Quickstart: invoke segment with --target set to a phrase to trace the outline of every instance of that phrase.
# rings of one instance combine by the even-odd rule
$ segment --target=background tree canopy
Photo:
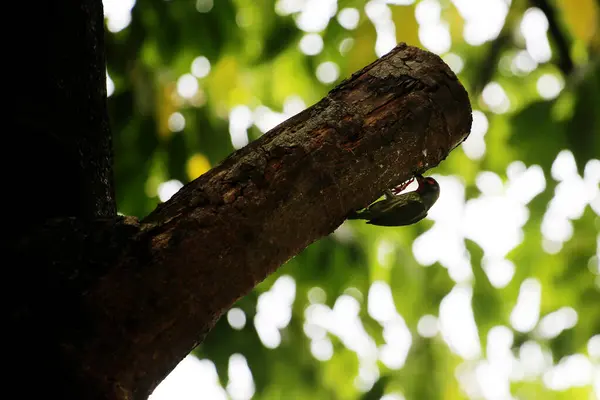
[[[439,399],[600,399],[600,260],[600,5],[593,0],[419,0],[372,1],[338,0],[142,0],[104,0],[106,15],[109,107],[114,141],[118,212],[143,217],[189,182],[253,139],[322,98],[339,82],[393,48],[400,41],[438,53],[456,73],[469,92],[473,108],[473,128],[468,140],[431,173],[441,184],[441,197],[424,222],[401,228],[373,227],[361,221],[346,221],[333,235],[310,246],[262,283],[224,316],[207,338],[154,392],[153,399]]]

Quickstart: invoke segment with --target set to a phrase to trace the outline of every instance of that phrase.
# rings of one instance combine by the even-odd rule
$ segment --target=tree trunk
[[[29,168],[16,169],[8,162],[3,169],[16,189],[9,201],[7,254],[13,261],[8,270],[9,346],[9,380],[25,398],[50,394],[65,399],[143,399],[203,338],[225,311],[273,271],[313,242],[335,230],[352,210],[360,209],[376,199],[386,189],[439,164],[468,135],[471,125],[471,110],[467,93],[447,66],[434,54],[402,44],[336,87],[324,99],[262,136],[183,188],[143,220],[116,217],[111,168],[110,135],[107,120],[102,5],[100,0],[52,2],[29,11],[41,32],[35,44],[47,67],[28,91],[21,88],[14,117],[11,152],[18,152]],[[34,59],[27,54],[17,66],[22,73]],[[24,43],[22,49],[34,48],[34,44]]]

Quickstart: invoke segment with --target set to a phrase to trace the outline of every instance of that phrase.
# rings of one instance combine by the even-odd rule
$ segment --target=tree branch
[[[22,245],[23,256],[55,259],[53,268],[66,272],[58,286],[68,286],[72,297],[60,304],[74,304],[67,314],[77,325],[60,328],[61,348],[69,365],[86,367],[83,379],[89,386],[97,388],[100,398],[144,398],[178,362],[196,346],[224,312],[272,272],[311,243],[335,230],[351,211],[365,206],[374,200],[386,189],[439,164],[471,131],[471,109],[467,93],[452,72],[436,55],[402,44],[392,51],[343,82],[321,101],[273,129],[185,187],[140,223],[130,219],[112,224],[89,226],[75,220],[62,221],[63,229],[76,233],[74,241],[52,239],[56,234],[41,233],[37,241],[43,249],[33,255],[24,254],[31,244]],[[59,261],[60,248],[66,246],[83,251]],[[98,266],[72,273],[82,260]],[[104,229],[125,234],[102,235]]]
[[[530,0],[532,5],[542,10],[548,19],[549,29],[551,35],[554,41],[558,51],[558,60],[557,64],[559,68],[566,77],[570,75],[574,68],[574,65],[570,53],[570,45],[567,38],[561,30],[554,10],[546,0]]]

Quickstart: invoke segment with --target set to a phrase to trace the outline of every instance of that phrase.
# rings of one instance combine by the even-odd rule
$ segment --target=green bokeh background
[[[599,171],[600,145],[600,9],[597,0],[513,1],[499,36],[479,45],[469,45],[464,38],[465,20],[452,1],[421,0],[406,5],[384,4],[395,30],[395,40],[422,47],[416,10],[425,2],[440,4],[440,21],[450,33],[451,47],[439,55],[450,61],[460,57],[462,68],[452,64],[470,96],[474,111],[484,114],[490,125],[484,136],[486,150],[481,158],[469,157],[461,146],[431,172],[437,176],[460,178],[467,201],[481,197],[480,174],[493,172],[505,185],[509,180],[508,167],[518,160],[526,167],[541,166],[546,187],[527,204],[528,214],[520,242],[505,257],[515,265],[514,277],[503,288],[492,285],[482,262],[485,254],[476,240],[457,238],[466,245],[472,277],[459,285],[451,278],[448,267],[437,262],[428,266],[420,265],[413,253],[413,241],[434,227],[431,218],[409,227],[394,229],[367,226],[361,221],[346,222],[338,232],[309,246],[235,305],[245,313],[246,325],[235,330],[224,316],[194,355],[213,361],[223,388],[229,383],[228,364],[232,354],[243,354],[251,370],[254,384],[254,399],[377,399],[393,393],[409,399],[477,399],[457,377],[457,371],[473,370],[489,356],[488,331],[502,325],[512,332],[511,352],[520,361],[523,343],[536,343],[552,360],[530,379],[516,378],[509,383],[513,397],[521,399],[594,399],[593,384],[554,390],[544,385],[544,372],[573,355],[582,355],[595,368],[593,377],[600,381],[599,339],[600,329],[599,207],[585,206],[583,214],[572,219],[573,234],[561,245],[548,241],[540,229],[559,183],[551,171],[559,153],[573,155],[579,174],[597,186],[589,171]],[[108,71],[114,89],[108,99],[115,149],[115,172],[119,213],[143,217],[158,205],[161,184],[172,179],[185,184],[218,163],[235,150],[230,136],[229,115],[233,107],[246,106],[251,112],[262,106],[281,114],[287,100],[300,98],[307,107],[315,103],[339,82],[377,58],[375,47],[378,34],[361,1],[338,0],[336,14],[346,8],[356,8],[360,17],[355,29],[345,29],[334,15],[324,29],[315,33],[323,39],[323,49],[316,55],[304,55],[298,44],[308,34],[297,27],[298,11],[287,15],[279,11],[283,2],[260,0],[140,0],[130,9],[131,22],[117,32],[106,31]],[[322,302],[331,309],[343,294],[357,299],[360,324],[378,346],[385,343],[382,325],[368,313],[369,289],[376,280],[389,284],[396,309],[412,338],[405,364],[396,370],[377,360],[377,377],[361,385],[356,384],[362,360],[334,332],[324,333],[334,349],[329,360],[318,360],[311,352],[311,338],[304,332],[311,288],[319,287],[326,295]],[[456,287],[472,288],[471,306],[482,352],[474,361],[455,353],[439,333],[431,338],[419,336],[417,327],[423,315],[439,316],[441,301]],[[527,50],[520,24],[533,3],[546,4],[555,12],[555,28],[566,42],[573,69],[560,68],[566,56],[558,51],[556,36],[546,32],[553,56],[529,72],[514,72],[515,57]],[[577,312],[577,323],[552,338],[539,336],[539,326],[524,333],[513,329],[510,319],[524,281],[533,278],[541,284],[540,319],[566,306]],[[295,285],[290,322],[279,330],[281,341],[276,348],[265,347],[254,326],[258,298],[283,276],[292,277]],[[179,77],[192,72],[192,61],[201,56],[210,61],[210,73],[196,80],[199,89],[192,98],[182,98],[177,91]],[[491,81],[501,86],[510,104],[507,110],[488,105],[483,96]],[[541,77],[551,75],[564,85],[559,94],[545,99],[536,88]],[[333,62],[340,68],[337,80],[327,83],[320,82],[315,71],[323,62]],[[185,121],[184,129],[173,132],[173,113],[180,113]],[[262,133],[255,123],[247,129],[249,140],[257,139]],[[111,15],[107,15],[107,27],[111,28]],[[463,221],[459,215],[456,223],[459,229]]]

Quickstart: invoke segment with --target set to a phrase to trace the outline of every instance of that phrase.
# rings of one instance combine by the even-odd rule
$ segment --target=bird
[[[437,181],[431,177],[424,177],[420,174],[415,176],[419,186],[416,190],[401,194],[397,194],[408,186],[408,185],[414,178],[395,188],[384,192],[385,198],[372,204],[361,211],[351,213],[346,219],[360,219],[367,220],[367,224],[390,227],[399,226],[405,226],[417,223],[427,216],[429,210],[439,198],[440,192],[440,187]]]

